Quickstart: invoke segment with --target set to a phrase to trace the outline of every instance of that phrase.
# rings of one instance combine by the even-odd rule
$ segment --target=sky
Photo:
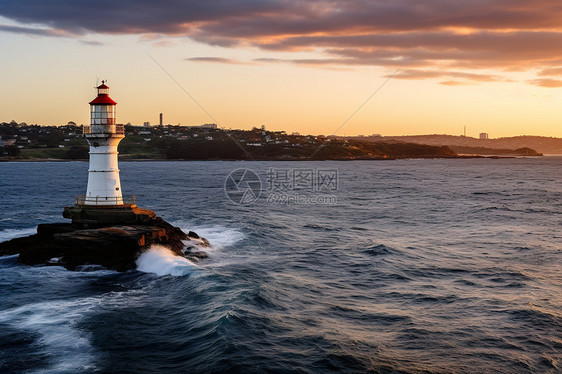
[[[164,113],[164,124],[195,125],[213,122],[224,128],[245,129],[263,125],[269,130],[329,135],[371,135],[462,134],[465,125],[469,137],[486,131],[492,138],[521,135],[562,136],[562,3],[558,0],[267,0],[161,0],[84,1],[80,0],[0,0],[0,101],[0,120],[55,125],[71,121],[87,125],[89,118],[88,102],[94,98],[96,81],[107,80],[111,96],[117,103],[117,122],[157,124],[159,113]]]

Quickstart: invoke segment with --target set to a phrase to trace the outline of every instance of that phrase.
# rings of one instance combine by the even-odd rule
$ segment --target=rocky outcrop
[[[170,249],[174,254],[196,260],[207,256],[199,249],[209,245],[208,241],[191,232],[187,234],[177,227],[172,226],[161,218],[156,216],[151,210],[150,217],[137,224],[100,224],[90,220],[88,224],[66,223],[40,224],[37,229],[37,234],[0,243],[0,255],[10,255],[19,253],[18,262],[30,265],[58,265],[70,270],[75,270],[85,265],[99,265],[104,268],[120,271],[127,271],[135,268],[137,258],[153,244],[160,244]]]
[[[482,147],[455,146],[449,147],[460,154],[477,155],[487,155],[510,156],[543,156],[543,154],[539,153],[532,149],[524,147],[525,148],[511,149],[498,149]]]

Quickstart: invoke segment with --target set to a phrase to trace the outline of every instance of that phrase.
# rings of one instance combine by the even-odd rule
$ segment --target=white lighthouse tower
[[[97,97],[90,103],[91,125],[83,130],[89,146],[89,169],[87,191],[83,201],[83,205],[94,206],[114,206],[123,205],[123,200],[120,182],[118,164],[118,153],[117,148],[119,143],[124,137],[124,127],[115,123],[116,118],[115,114],[116,104],[108,95],[109,88],[103,80],[101,85],[97,87]]]

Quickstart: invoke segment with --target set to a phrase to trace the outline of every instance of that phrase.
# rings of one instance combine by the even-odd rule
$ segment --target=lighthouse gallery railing
[[[106,125],[94,125],[94,126],[97,130],[102,129],[102,131],[94,131],[94,133],[109,134],[113,134],[124,135],[125,133],[125,129],[123,124],[110,124]],[[83,127],[83,134],[92,134],[92,127],[93,126],[89,125]]]
[[[115,197],[89,197],[84,195],[80,195],[75,198],[75,206],[96,205],[101,205],[108,206],[108,204],[123,205],[136,205],[136,198],[134,194],[131,198]]]

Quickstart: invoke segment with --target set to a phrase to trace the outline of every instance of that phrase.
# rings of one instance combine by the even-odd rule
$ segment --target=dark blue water
[[[67,373],[367,373],[562,373],[562,234],[562,158],[551,157],[538,159],[413,160],[374,162],[121,162],[123,193],[136,194],[138,205],[154,210],[166,220],[207,237],[213,246],[207,259],[196,264],[169,256],[163,248],[153,248],[139,259],[141,271],[119,273],[108,271],[71,272],[57,267],[30,267],[17,264],[15,256],[0,258],[0,372]],[[0,163],[0,240],[33,233],[38,223],[62,221],[62,207],[73,203],[74,195],[84,193],[87,177],[87,163]],[[275,204],[266,182],[268,168],[287,169],[338,170],[338,190],[301,192],[310,195],[327,194],[338,199],[327,204]],[[255,170],[264,182],[262,195],[251,205],[235,205],[223,191],[227,175],[238,167]]]

